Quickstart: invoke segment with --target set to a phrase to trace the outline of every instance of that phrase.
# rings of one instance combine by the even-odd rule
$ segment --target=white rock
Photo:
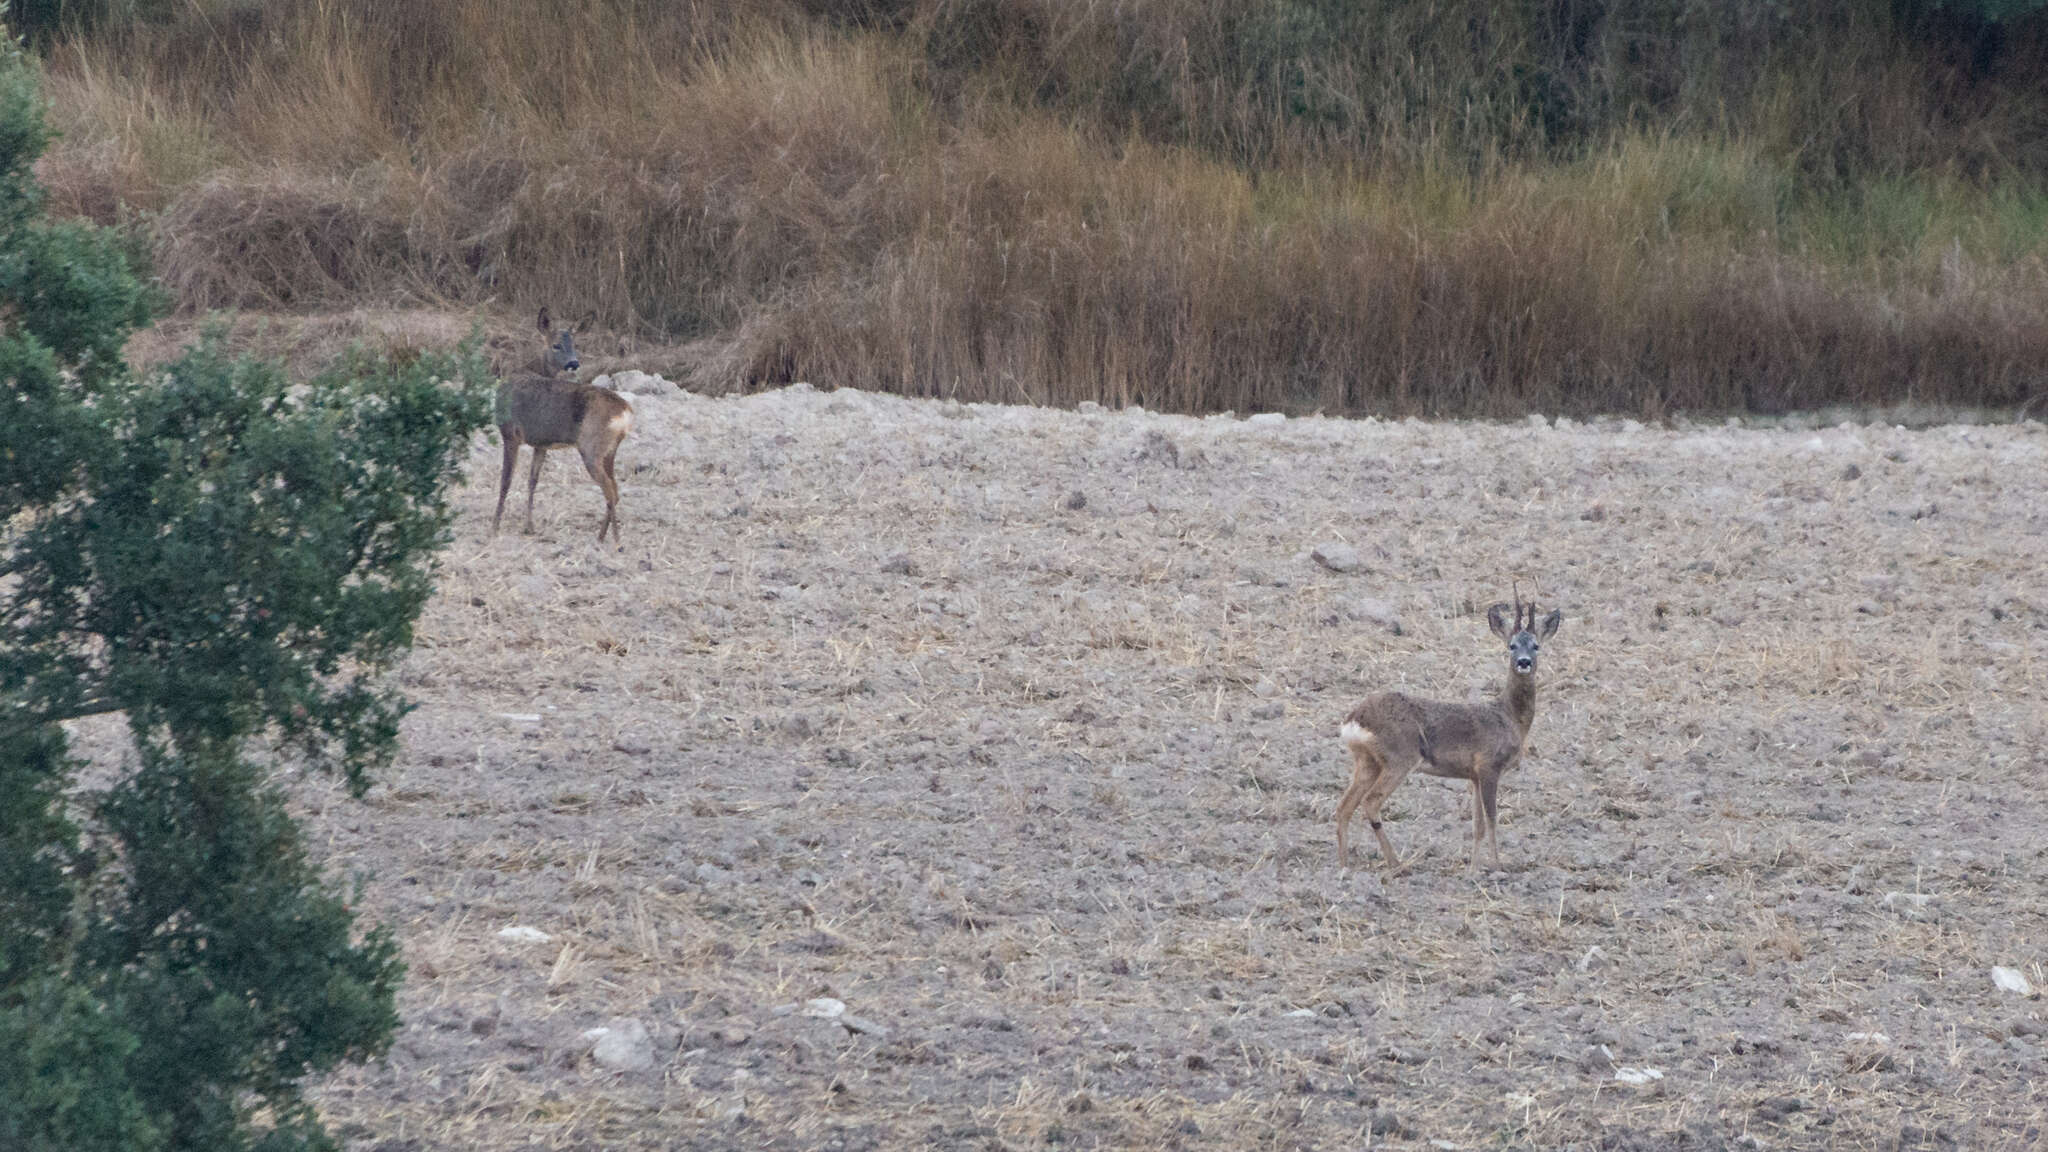
[[[1403,634],[1403,626],[1398,609],[1391,602],[1364,596],[1352,602],[1353,612],[1358,619],[1374,624],[1396,635]]]
[[[844,1014],[837,1017],[837,1022],[849,1032],[869,1035],[878,1040],[886,1039],[889,1033],[888,1028],[876,1022],[850,1014]]]
[[[1349,545],[1339,542],[1328,542],[1319,545],[1311,551],[1310,557],[1314,562],[1331,571],[1341,573],[1348,573],[1358,569],[1362,562],[1357,550]]]
[[[1930,894],[1893,891],[1885,894],[1882,898],[1881,903],[1907,919],[1922,920],[1932,918],[1935,912],[1933,905],[1933,896]]]
[[[540,722],[542,718],[540,714],[526,713],[501,712],[494,714],[499,718],[512,722],[528,724]]]
[[[2000,966],[1994,966],[1991,971],[1993,980],[1997,988],[2023,996],[2032,997],[2035,993],[2034,987],[2024,974],[2016,969]]]
[[[582,1034],[583,1039],[592,1044],[591,1055],[598,1064],[613,1071],[628,1072],[646,1071],[654,1066],[654,1055],[652,1041],[644,1025],[631,1018],[618,1018],[602,1027],[591,1029]]]
[[[831,998],[815,998],[806,1002],[801,1011],[803,1016],[825,1019],[837,1019],[845,1014],[846,1006],[843,1001]]]
[[[638,370],[629,369],[613,374],[608,385],[617,392],[646,395],[661,395],[674,390],[675,386],[663,377]]]
[[[1181,463],[1181,454],[1179,446],[1173,439],[1156,429],[1146,431],[1140,443],[1131,451],[1134,461],[1164,464],[1177,469]]]
[[[1647,1084],[1664,1078],[1664,1072],[1655,1068],[1620,1067],[1615,1070],[1615,1081],[1638,1085]]]
[[[1851,1043],[1867,1043],[1879,1045],[1884,1045],[1890,1043],[1889,1035],[1879,1032],[1852,1032],[1845,1035],[1845,1040]]]
[[[530,926],[514,925],[501,929],[497,934],[499,939],[517,943],[548,943],[552,938],[548,933]]]
[[[1287,417],[1284,413],[1274,412],[1253,414],[1247,419],[1247,423],[1258,425],[1279,425],[1286,423]]]
[[[1305,1008],[1301,1008],[1284,1013],[1284,1017],[1291,1018],[1313,1018],[1318,1015],[1313,1009]]]

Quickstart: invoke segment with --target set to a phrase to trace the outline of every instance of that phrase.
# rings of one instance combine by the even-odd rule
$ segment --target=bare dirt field
[[[319,1101],[351,1149],[1689,1148],[2035,1148],[2048,1138],[2048,1008],[1994,983],[1994,965],[2048,986],[2048,430],[2039,424],[1900,430],[1253,420],[955,405],[798,387],[755,397],[638,396],[639,429],[622,451],[624,550],[592,545],[602,501],[569,452],[551,453],[534,537],[490,534],[499,449],[479,438],[455,542],[402,680],[417,703],[401,762],[363,803],[323,779],[292,784],[316,844],[338,870],[366,873],[365,910],[396,925],[412,970],[389,1062],[328,1080]],[[1496,691],[1506,667],[1483,613],[1516,579],[1565,621],[1543,652],[1538,713],[1526,760],[1501,789],[1501,870],[1465,871],[1465,786],[1415,775],[1394,794],[1387,829],[1415,871],[1388,881],[1361,823],[1352,872],[1335,866],[1333,810],[1350,768],[1335,729],[1357,698],[1382,687],[1456,698]],[[600,1026],[628,1066],[607,1068],[585,1033]]]

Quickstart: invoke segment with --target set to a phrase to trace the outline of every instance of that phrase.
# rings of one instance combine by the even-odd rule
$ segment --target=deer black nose
[[[564,365],[565,369],[574,372],[580,367],[580,361],[571,357]]]

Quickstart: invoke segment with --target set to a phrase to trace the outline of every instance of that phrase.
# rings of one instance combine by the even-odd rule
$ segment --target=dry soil
[[[401,679],[417,703],[401,762],[363,803],[318,778],[292,784],[315,841],[338,871],[366,875],[365,910],[396,925],[411,970],[389,1061],[328,1080],[317,1096],[351,1149],[1412,1148],[2035,1148],[2048,1136],[2048,1046],[2042,1001],[1996,987],[1995,964],[2048,986],[2048,578],[2048,431],[2038,424],[1934,429],[1390,423],[967,406],[798,387],[750,397],[638,396],[639,428],[622,450],[624,549],[593,545],[601,500],[569,451],[551,454],[534,535],[490,534],[499,449],[479,438],[453,547]],[[1565,620],[1542,654],[1539,710],[1525,762],[1502,786],[1499,870],[1466,871],[1464,786],[1417,775],[1394,794],[1388,831],[1416,869],[1388,880],[1362,826],[1353,870],[1335,864],[1333,807],[1350,769],[1335,728],[1359,696],[1386,687],[1456,699],[1495,692],[1506,669],[1483,612],[1515,583]],[[650,1069],[608,1070],[584,1033],[634,1020],[650,1034]],[[845,1004],[836,1020],[798,1007],[821,997]]]

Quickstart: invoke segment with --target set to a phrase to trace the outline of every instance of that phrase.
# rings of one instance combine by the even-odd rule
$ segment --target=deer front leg
[[[493,521],[493,534],[495,535],[499,529],[503,511],[516,465],[517,452],[522,441],[517,433],[506,429],[501,429],[501,436],[503,447],[503,459],[500,488],[496,510]]]
[[[1490,848],[1492,867],[1497,870],[1501,867],[1497,836],[1497,790],[1502,768],[1497,768],[1483,776],[1475,785],[1484,807],[1483,815],[1486,833]],[[1473,850],[1476,857],[1478,845],[1475,838]]]
[[[530,535],[534,533],[533,512],[535,493],[541,472],[546,449],[537,443],[532,446],[532,459],[530,469],[524,533]]]
[[[1468,850],[1467,870],[1469,874],[1476,869],[1480,846],[1486,835],[1486,818],[1481,793],[1481,787],[1477,774],[1470,779],[1472,811],[1473,837]]]

